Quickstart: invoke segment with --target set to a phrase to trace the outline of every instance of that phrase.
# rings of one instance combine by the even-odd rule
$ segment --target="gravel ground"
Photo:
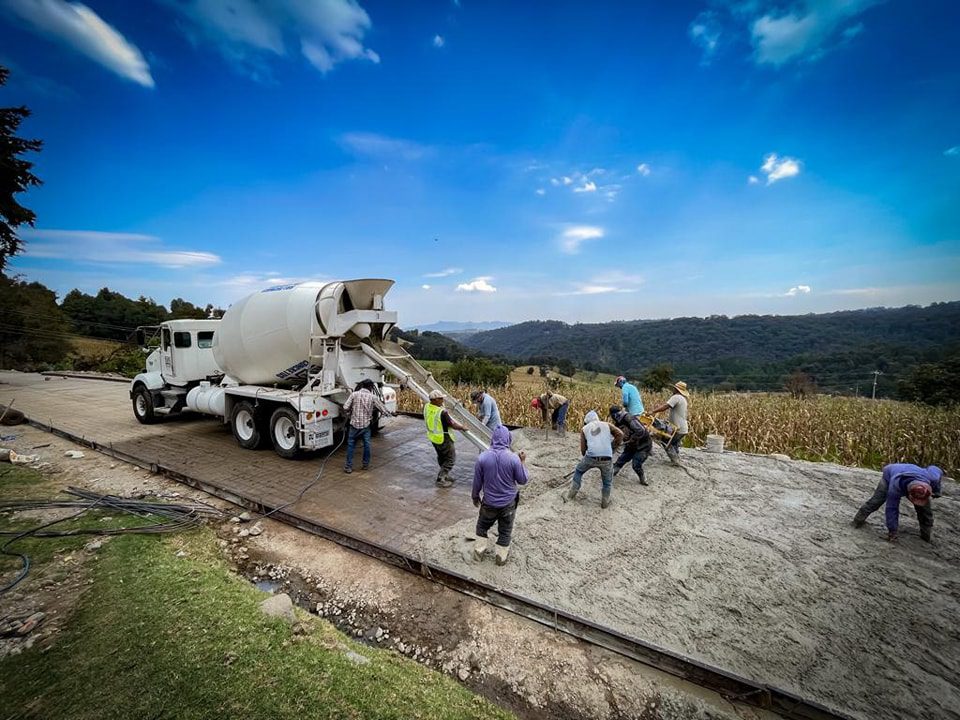
[[[545,441],[542,432],[525,430],[515,444],[526,449],[533,478],[519,508],[511,559],[505,567],[472,560],[473,521],[466,521],[434,533],[421,545],[425,557],[446,567],[580,615],[632,635],[865,718],[960,718],[960,571],[960,491],[951,485],[935,503],[934,543],[921,542],[914,514],[903,502],[900,543],[886,543],[881,509],[860,531],[850,527],[851,517],[877,484],[878,472],[738,453],[713,454],[684,450],[682,468],[671,467],[660,449],[646,464],[649,487],[640,486],[628,465],[615,480],[614,505],[601,511],[599,473],[591,471],[577,499],[564,502],[565,476],[577,460],[577,434]]]

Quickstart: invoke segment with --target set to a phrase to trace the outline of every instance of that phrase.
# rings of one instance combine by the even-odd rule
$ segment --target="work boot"
[[[932,527],[926,526],[922,526],[920,529],[920,536],[922,540],[928,543],[932,541]]]
[[[609,507],[612,502],[610,493],[603,493],[601,501],[601,508],[605,509]]]
[[[579,490],[579,488],[575,486],[571,486],[569,490],[567,491],[566,496],[567,500],[571,500],[575,498]]]
[[[679,454],[677,450],[671,447],[667,447],[667,454],[672,465],[679,465]]]
[[[645,479],[645,474],[642,470],[638,475],[638,480],[640,485],[647,486],[649,485],[647,481]]]
[[[495,545],[495,561],[498,566],[504,565],[507,561],[508,556],[509,552],[509,546]]]
[[[865,524],[867,516],[858,510],[852,522],[854,528],[861,528]]]
[[[352,467],[349,466],[345,466],[344,469],[344,473],[349,474],[353,472]]]
[[[483,558],[487,551],[488,545],[488,540],[486,537],[476,536],[473,552],[473,557],[475,561],[479,562],[483,560]]]

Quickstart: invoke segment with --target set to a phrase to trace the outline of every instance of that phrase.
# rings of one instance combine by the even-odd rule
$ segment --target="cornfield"
[[[897,401],[825,396],[797,399],[785,394],[742,393],[692,393],[689,405],[690,432],[685,441],[686,446],[702,446],[708,434],[724,435],[726,448],[753,453],[782,453],[794,458],[878,469],[887,463],[910,462],[923,466],[935,464],[955,478],[960,470],[960,407],[941,408]],[[503,422],[509,425],[528,426],[541,424],[539,411],[529,406],[532,397],[542,391],[532,384],[523,383],[490,390],[498,402]],[[567,428],[580,428],[584,414],[592,409],[605,416],[611,405],[619,405],[619,390],[595,385],[577,384],[559,391],[571,400]],[[413,393],[403,390],[400,394],[400,409],[419,412],[423,405]],[[468,399],[474,386],[453,386],[450,392],[466,406],[473,408]],[[653,394],[645,392],[642,399],[649,410],[667,399],[667,393]]]

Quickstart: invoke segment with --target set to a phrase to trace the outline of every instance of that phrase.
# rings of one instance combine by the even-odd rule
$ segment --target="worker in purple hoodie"
[[[472,497],[474,505],[479,508],[473,559],[481,562],[488,548],[487,534],[495,521],[498,526],[498,537],[495,548],[496,565],[505,565],[508,556],[516,509],[519,502],[519,486],[528,483],[528,474],[524,465],[525,453],[514,454],[511,449],[512,437],[508,429],[502,425],[493,430],[490,448],[480,454],[475,464]]]
[[[868,516],[886,503],[885,517],[889,541],[896,541],[898,537],[899,510],[901,500],[905,495],[914,506],[920,527],[920,537],[930,543],[934,521],[930,501],[932,497],[939,497],[941,493],[943,473],[939,467],[931,466],[924,468],[911,464],[899,463],[886,465],[883,469],[881,478],[873,495],[861,507],[854,517],[853,525],[858,528],[864,525]]]

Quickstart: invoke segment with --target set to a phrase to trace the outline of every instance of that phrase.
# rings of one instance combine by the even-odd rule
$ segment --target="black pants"
[[[643,464],[650,454],[649,448],[639,451],[635,448],[625,447],[613,465],[615,475],[627,462],[631,462],[632,468],[636,473],[640,482],[646,484],[643,466]]]
[[[455,464],[456,457],[454,441],[448,436],[445,436],[443,443],[439,444],[432,443],[437,454],[437,459],[440,469],[437,478],[438,481],[444,480]]]
[[[888,485],[885,479],[881,478],[872,496],[862,505],[857,514],[857,518],[864,521],[868,516],[880,508],[885,504],[887,495]],[[928,500],[927,504],[922,506],[914,505],[915,512],[921,529],[932,529],[934,522],[931,504]]]
[[[513,529],[516,511],[520,497],[518,493],[513,503],[506,506],[497,508],[485,504],[481,504],[476,529],[476,536],[486,538],[489,530],[496,521],[498,528],[498,538],[496,544],[505,547],[509,547]]]

